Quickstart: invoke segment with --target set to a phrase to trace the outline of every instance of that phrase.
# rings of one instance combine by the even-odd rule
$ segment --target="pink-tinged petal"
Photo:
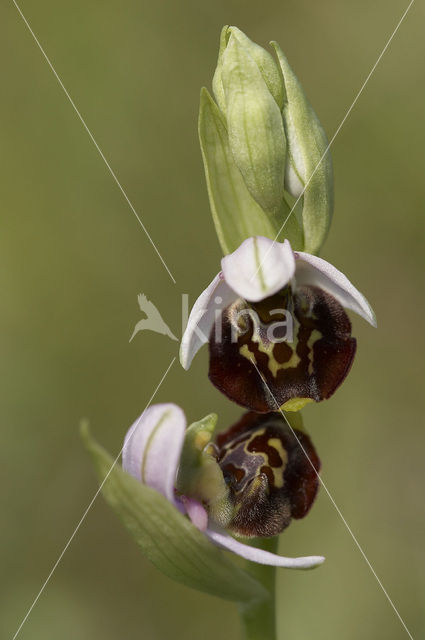
[[[220,272],[200,295],[192,308],[182,340],[180,348],[180,361],[184,369],[188,370],[195,355],[202,346],[208,342],[211,330],[221,311],[234,301],[237,297],[230,287],[226,283]]]
[[[278,243],[264,237],[258,236],[244,241],[237,250],[223,258],[221,263],[225,280],[228,284],[240,297],[252,302],[256,302],[272,295],[284,287],[293,277],[295,269],[295,261],[292,249],[288,239],[283,243]]]
[[[261,564],[294,569],[310,569],[323,563],[325,559],[323,556],[311,556],[294,558],[290,558],[282,556],[244,544],[236,540],[225,532],[220,532],[215,530],[207,529],[206,534],[215,544],[236,554],[248,560]]]
[[[185,496],[181,496],[178,498],[180,502],[181,501],[186,512],[192,522],[199,530],[204,531],[207,529],[208,521],[208,516],[207,512],[201,503],[193,498],[189,498]]]
[[[344,274],[328,262],[316,256],[302,252],[295,252],[296,264],[296,281],[297,285],[310,285],[317,286],[329,293],[344,307],[357,313],[373,326],[377,326],[375,315],[370,305],[366,299],[353,285]]]
[[[162,494],[170,501],[174,503],[174,485],[184,439],[186,420],[184,413],[177,405],[170,403],[152,405],[138,418],[126,434],[122,454],[122,468],[138,480],[148,485]]]

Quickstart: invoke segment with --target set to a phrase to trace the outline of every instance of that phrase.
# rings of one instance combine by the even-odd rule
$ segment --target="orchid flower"
[[[350,370],[356,350],[356,341],[351,335],[351,323],[343,308],[356,312],[372,325],[376,326],[375,316],[367,300],[351,283],[345,275],[325,260],[305,252],[293,251],[288,240],[279,243],[258,235],[247,239],[232,253],[224,257],[221,262],[222,270],[200,296],[193,306],[181,344],[180,359],[183,368],[188,369],[194,356],[203,344],[209,342],[210,352],[209,378],[215,386],[232,400],[243,406],[260,413],[279,410],[296,411],[309,402],[318,402],[331,396],[343,381]]]
[[[209,416],[188,429],[184,412],[174,403],[153,405],[146,410],[127,432],[122,453],[123,469],[139,481],[156,490],[181,512],[186,513],[194,525],[214,544],[253,562],[280,567],[306,569],[322,563],[324,558],[320,556],[289,558],[277,555],[240,542],[227,533],[219,524],[227,520],[232,529],[247,535],[260,535],[254,519],[264,528],[263,535],[276,535],[289,523],[291,515],[297,518],[304,516],[314,500],[317,490],[317,473],[310,465],[290,431],[276,424],[276,416],[263,417],[250,414],[228,432],[217,439],[218,446],[209,442],[217,416]],[[320,464],[308,436],[299,432],[318,470]],[[181,485],[190,486],[192,495],[184,495],[178,491],[179,478]],[[220,468],[213,457],[215,452],[222,456],[223,464]],[[188,465],[192,460],[192,468],[179,469],[180,459]],[[243,454],[250,442],[252,452]],[[270,499],[264,508],[269,492]],[[207,453],[209,447],[214,454]]]

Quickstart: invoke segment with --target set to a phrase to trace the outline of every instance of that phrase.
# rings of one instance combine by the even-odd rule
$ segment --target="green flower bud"
[[[230,27],[225,26],[222,30],[220,38],[220,47],[217,67],[213,79],[213,93],[222,112],[226,113],[226,101],[224,96],[224,92],[222,78],[223,56],[230,38],[230,33],[247,50],[256,63],[269,90],[273,96],[280,109],[283,107],[284,91],[282,80],[275,61],[270,53],[252,41],[241,31],[235,27]]]
[[[317,253],[323,243],[329,226],[333,204],[332,167],[325,134],[297,79],[277,44],[272,42],[277,58],[277,62],[268,51],[253,42],[236,27],[224,27],[221,34],[218,61],[213,80],[213,90],[218,109],[205,89],[201,95],[199,131],[212,212],[220,242],[225,253],[229,253],[252,233],[254,226],[260,235],[274,239],[281,230],[295,249]],[[296,216],[297,211],[288,218],[290,209],[284,193],[300,200],[301,216]],[[302,231],[297,218],[302,219]]]

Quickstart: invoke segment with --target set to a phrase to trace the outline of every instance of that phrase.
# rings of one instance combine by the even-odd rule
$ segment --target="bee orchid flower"
[[[289,430],[275,424],[257,424],[259,415],[243,420],[213,443],[211,438],[217,416],[210,416],[188,428],[184,412],[176,404],[167,403],[150,406],[127,432],[122,453],[123,470],[161,494],[181,512],[187,514],[193,524],[214,544],[253,562],[279,567],[307,569],[322,563],[324,558],[320,556],[288,558],[245,544],[234,538],[220,525],[227,524],[233,533],[243,531],[243,535],[256,535],[259,527],[264,535],[277,535],[289,522],[291,517],[303,517],[313,503],[317,489],[317,474],[311,467]],[[300,433],[318,470],[320,464],[308,437]],[[190,488],[191,495],[183,495],[181,487]],[[251,442],[251,453],[242,453]]]
[[[195,302],[181,343],[180,360],[183,367],[188,370],[195,355],[202,345],[208,342],[210,351],[209,377],[213,384],[233,401],[251,410],[262,413],[279,410],[297,411],[308,402],[318,402],[331,396],[344,380],[351,367],[356,349],[356,340],[351,335],[351,323],[344,309],[349,309],[357,313],[372,325],[376,326],[375,316],[367,300],[351,283],[345,275],[328,262],[316,256],[300,251],[293,251],[289,241],[278,243],[264,237],[249,237],[232,253],[221,260],[221,271]]]

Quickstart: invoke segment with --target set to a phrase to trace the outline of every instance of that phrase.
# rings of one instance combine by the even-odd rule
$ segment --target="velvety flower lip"
[[[186,419],[183,412],[177,405],[170,403],[153,405],[146,410],[130,428],[125,437],[122,458],[123,469],[140,481],[157,490],[181,511],[186,512],[192,521],[213,543],[246,559],[257,563],[289,568],[307,569],[321,564],[325,559],[321,556],[311,556],[295,558],[287,558],[242,543],[236,540],[225,531],[208,522],[208,516],[203,506],[195,500],[184,497],[180,497],[175,494],[174,485],[177,474],[183,444],[186,425]]]
[[[321,258],[302,252],[294,252],[288,240],[278,243],[264,237],[257,236],[245,240],[237,250],[221,259],[222,270],[194,304],[180,347],[180,360],[183,367],[188,369],[196,353],[203,344],[208,342],[210,346],[210,381],[232,400],[252,410],[260,412],[276,411],[276,402],[286,410],[297,410],[310,401],[318,402],[331,396],[348,374],[355,355],[356,341],[351,336],[351,323],[343,308],[354,311],[372,325],[376,327],[376,318],[368,302],[343,273]],[[273,313],[276,320],[284,320],[289,315],[292,322],[293,337],[279,340],[269,339],[269,329],[273,322]],[[257,371],[262,374],[274,398],[266,391]],[[251,311],[256,315],[257,322],[252,320]],[[235,327],[239,334],[235,341]]]
[[[291,416],[291,422],[279,412],[263,414],[248,411],[235,423],[226,430],[219,433],[215,439],[217,461],[229,487],[228,501],[232,504],[231,517],[226,526],[228,530],[238,535],[253,537],[268,537],[280,534],[287,528],[293,519],[301,519],[307,515],[315,501],[319,487],[320,459],[310,438],[303,429],[301,415]]]

